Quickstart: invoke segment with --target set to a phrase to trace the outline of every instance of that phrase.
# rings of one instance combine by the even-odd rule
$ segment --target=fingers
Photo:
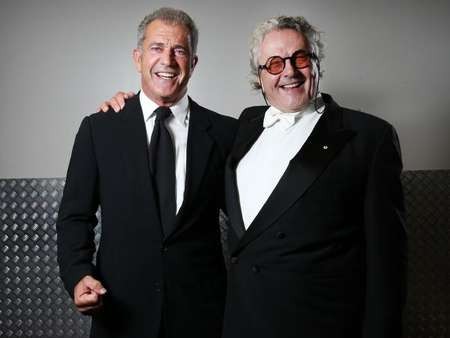
[[[118,112],[124,108],[125,104],[125,100],[134,96],[136,94],[135,93],[131,91],[127,92],[118,91],[110,100],[104,102],[101,106],[97,108],[97,112],[101,111],[106,112],[111,108],[116,112]]]
[[[109,100],[102,103],[102,104],[98,109],[97,107],[97,112],[103,111],[101,112],[107,112],[111,107],[115,112],[119,112],[122,109],[124,105],[124,100],[122,104],[120,104],[118,100],[114,97]]]
[[[100,308],[102,305],[102,297],[106,292],[106,290],[101,283],[101,282],[95,279],[91,276],[86,276],[79,281],[74,290],[74,302],[78,310],[83,313],[89,311]]]
[[[100,295],[102,295],[106,293],[106,290],[101,283],[101,282],[88,275],[81,280],[84,281],[84,285],[88,287],[91,290]]]
[[[86,315],[95,313],[97,311],[101,308],[103,304],[102,299],[100,296],[99,298],[93,305],[89,304],[76,305],[78,311],[82,313],[82,314],[86,314]]]
[[[135,95],[134,92],[129,91],[127,93],[119,91],[119,93],[118,91],[112,99],[111,97],[111,101],[116,104],[120,107],[120,111],[125,105],[125,100],[130,98],[134,96]],[[113,109],[117,112],[119,111],[117,110]]]
[[[134,92],[130,91],[126,93],[125,94],[125,99],[128,99],[136,95]]]
[[[98,108],[97,106],[96,112],[101,112],[99,111],[106,112],[109,110],[109,103],[107,101],[103,102]]]

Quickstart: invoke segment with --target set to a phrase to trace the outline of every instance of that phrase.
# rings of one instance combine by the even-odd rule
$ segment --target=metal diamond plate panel
[[[55,224],[65,179],[0,179],[0,337],[89,337],[89,318],[79,314],[74,307],[60,280],[56,257],[56,233]],[[402,178],[404,186],[409,237],[408,270],[408,295],[405,313],[404,338],[445,338],[450,337],[450,237],[450,171],[446,171],[421,171],[405,172]],[[222,236],[226,235],[226,215],[221,215],[221,224]],[[100,228],[96,227],[96,241],[100,237]]]
[[[450,170],[437,170],[435,171],[417,171],[405,172],[402,178],[405,195],[406,214],[408,229],[408,294],[404,320],[404,336],[410,338],[450,338],[450,199]]]
[[[59,276],[59,271],[56,258],[56,219],[64,184],[64,179],[9,179],[0,181],[0,215],[1,219],[0,246],[0,267],[0,337],[88,337],[90,324],[89,318],[81,315],[77,312],[64,288]],[[97,239],[99,235],[99,229],[97,229]]]

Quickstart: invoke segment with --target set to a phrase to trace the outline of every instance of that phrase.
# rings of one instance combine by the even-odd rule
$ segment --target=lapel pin
[[[325,144],[323,147],[324,150],[327,150],[328,148],[327,144],[326,146]]]

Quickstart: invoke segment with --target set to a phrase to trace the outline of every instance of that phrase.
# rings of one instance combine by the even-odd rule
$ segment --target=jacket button
[[[155,291],[157,292],[161,292],[161,284],[157,282],[154,283]]]
[[[162,253],[166,253],[168,251],[168,247],[164,246],[162,246],[161,251]]]
[[[236,256],[232,256],[230,260],[232,264],[237,264],[238,262],[238,258]]]
[[[278,239],[282,239],[286,237],[286,234],[282,232],[278,232],[276,235],[276,236]]]
[[[255,273],[259,273],[260,271],[260,270],[259,266],[255,265],[253,266],[252,266],[251,270]]]

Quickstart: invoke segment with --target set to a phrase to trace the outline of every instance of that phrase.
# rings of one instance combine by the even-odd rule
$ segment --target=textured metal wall
[[[56,257],[56,219],[65,179],[9,179],[0,181],[0,213],[1,217],[0,254],[0,337],[88,337],[90,324],[89,318],[78,313],[64,288],[60,278]]]
[[[65,180],[58,179],[12,179],[0,180],[0,337],[87,337],[89,330],[89,318],[79,314],[74,307],[60,280],[56,258],[56,237],[55,222]],[[405,316],[405,337],[424,338],[450,338],[450,239],[450,171],[417,171],[403,173],[409,238],[408,295]],[[97,227],[96,231],[97,241],[101,230]]]
[[[450,170],[437,170],[435,171],[419,171],[405,172],[402,178],[405,195],[405,202],[407,213],[408,239],[408,293],[404,321],[404,337],[413,338],[450,338]]]

